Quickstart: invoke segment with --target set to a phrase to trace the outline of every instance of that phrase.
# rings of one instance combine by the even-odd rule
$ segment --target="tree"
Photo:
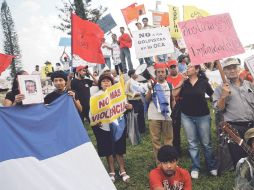
[[[77,15],[83,19],[91,21],[96,23],[102,15],[102,14],[108,9],[101,6],[101,5],[96,8],[92,8],[92,0],[74,0],[73,4],[69,1],[70,2],[66,2],[66,0],[62,0],[63,4],[63,7],[61,8],[56,7],[60,12],[60,14],[58,16],[62,21],[59,26],[54,26],[54,28],[58,29],[70,35],[71,33],[71,27],[70,14],[72,9]]]
[[[18,36],[16,30],[15,32],[15,27],[10,10],[5,0],[2,4],[1,9],[1,21],[3,30],[4,38],[4,52],[7,54],[16,56],[13,60],[10,66],[11,72],[11,76],[14,77],[18,71],[22,70],[21,56],[20,49],[18,43]]]

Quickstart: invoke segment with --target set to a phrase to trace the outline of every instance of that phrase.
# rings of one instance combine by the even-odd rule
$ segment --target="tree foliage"
[[[11,77],[14,77],[18,71],[22,70],[21,56],[20,49],[18,43],[18,36],[16,30],[15,32],[15,27],[10,10],[6,2],[7,1],[4,1],[1,6],[1,22],[3,30],[4,42],[3,41],[4,47],[4,51],[5,53],[10,55],[14,55],[15,57],[12,62],[10,66],[11,72]]]
[[[61,8],[57,7],[57,8],[59,11],[60,12],[58,16],[62,21],[58,26],[54,26],[54,28],[58,29],[70,35],[71,31],[71,23],[70,19],[71,15],[70,16],[71,10],[75,12],[77,15],[83,19],[88,20],[95,23],[99,20],[102,15],[102,14],[108,9],[101,6],[102,5],[97,6],[91,2],[93,1],[91,0],[75,0],[71,3],[70,1],[62,0],[63,4],[63,7]]]

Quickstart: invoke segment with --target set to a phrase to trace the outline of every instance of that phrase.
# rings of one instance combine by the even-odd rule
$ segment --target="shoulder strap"
[[[171,83],[167,82],[168,84],[169,89],[172,90],[173,88]]]

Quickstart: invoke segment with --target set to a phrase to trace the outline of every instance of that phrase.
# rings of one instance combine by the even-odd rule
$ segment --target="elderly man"
[[[227,82],[216,88],[213,97],[213,101],[214,99],[213,105],[216,111],[221,112],[223,115],[224,121],[230,123],[233,128],[237,130],[241,138],[243,138],[244,133],[250,128],[254,127],[254,84],[246,80],[242,81],[239,77],[239,73],[240,71],[239,66],[240,64],[237,59],[232,58],[228,58],[223,62],[222,66],[224,71],[227,78]],[[245,152],[240,148],[237,144],[229,143],[229,149],[234,165],[234,167],[241,158],[246,156]]]

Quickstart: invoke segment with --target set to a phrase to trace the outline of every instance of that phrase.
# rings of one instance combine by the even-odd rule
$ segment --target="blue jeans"
[[[123,69],[123,72],[126,73],[127,73],[126,61],[125,58],[127,59],[129,70],[132,70],[133,68],[132,62],[131,60],[131,56],[129,48],[121,48],[120,51],[120,57]]]
[[[102,70],[105,66],[106,64],[110,70],[111,68],[111,62],[110,58],[104,58],[105,62],[105,64],[101,64],[101,68]]]
[[[139,58],[140,65],[144,63],[145,60],[145,63],[149,66],[151,66],[153,63],[154,62],[153,57],[148,57],[144,58]]]
[[[188,148],[189,152],[192,162],[192,171],[199,171],[200,169],[199,145],[199,141],[204,149],[204,155],[208,171],[212,170],[217,169],[216,161],[213,154],[211,143],[211,135],[210,131],[211,121],[210,115],[200,116],[197,117],[193,116],[189,116],[182,113],[181,114],[181,121],[183,125],[187,138],[188,144]]]

